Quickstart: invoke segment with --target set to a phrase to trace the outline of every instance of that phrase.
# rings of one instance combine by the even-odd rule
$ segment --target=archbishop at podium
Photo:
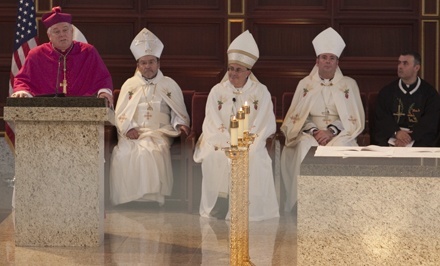
[[[50,41],[32,49],[27,56],[23,66],[17,74],[14,80],[14,87],[12,97],[30,97],[46,95],[56,95],[61,94],[67,96],[90,96],[97,95],[101,97],[107,98],[110,104],[113,103],[112,92],[113,89],[112,80],[109,72],[95,47],[86,43],[73,41],[73,36],[74,32],[72,22],[72,16],[67,13],[62,13],[60,7],[54,7],[51,12],[47,13],[42,16],[42,21],[47,29],[47,34]]]

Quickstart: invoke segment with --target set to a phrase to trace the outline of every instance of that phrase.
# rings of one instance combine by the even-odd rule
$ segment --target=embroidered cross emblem
[[[357,121],[357,119],[352,116],[349,117],[351,118],[347,119],[353,124],[355,124]]]
[[[398,105],[398,109],[396,113],[393,113],[393,115],[397,117],[397,122],[399,122],[400,118],[406,115],[406,114],[402,112],[403,108],[403,104],[401,100],[402,99],[397,100],[399,101]]]
[[[324,112],[321,113],[325,116],[324,117],[323,121],[328,125],[331,121],[329,118],[329,113],[330,115],[328,108],[326,107]]]
[[[125,115],[126,114],[123,114],[119,116],[118,119],[121,123],[125,121],[127,118]]]
[[[219,130],[223,133],[226,129],[227,128],[223,125],[225,124],[221,124],[221,126],[217,129]]]
[[[151,120],[150,119],[152,116],[153,115],[149,113],[151,112],[147,112],[144,116],[147,120]]]
[[[290,119],[292,122],[294,124],[299,121],[299,115],[297,114],[295,115],[293,117],[293,114],[290,118]]]
[[[143,36],[136,40],[135,41],[134,45],[137,46],[142,44],[145,46],[143,47],[146,53],[152,53],[150,52],[154,49],[152,48],[157,46],[157,40],[154,35],[151,35],[150,32],[146,31],[143,31],[142,34]]]

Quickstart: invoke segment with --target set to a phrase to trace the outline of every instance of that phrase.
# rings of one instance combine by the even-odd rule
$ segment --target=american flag
[[[18,0],[18,8],[16,24],[16,29],[14,39],[14,50],[12,56],[9,89],[9,95],[13,93],[13,86],[14,78],[22,66],[29,51],[38,45],[37,30],[36,17],[36,13],[33,0]],[[14,144],[15,138],[13,129],[6,123],[6,134],[10,141],[13,146]]]

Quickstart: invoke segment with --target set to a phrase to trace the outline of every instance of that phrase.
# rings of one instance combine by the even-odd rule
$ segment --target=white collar
[[[409,93],[411,95],[415,93],[418,89],[419,88],[421,83],[421,80],[418,76],[417,79],[417,84],[414,89],[408,92],[408,91],[404,89],[402,83],[403,85],[402,79],[400,79],[398,84],[401,91],[405,94]]]

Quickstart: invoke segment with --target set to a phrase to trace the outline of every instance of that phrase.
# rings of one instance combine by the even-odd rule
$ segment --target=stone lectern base
[[[15,150],[16,154],[15,185],[15,242],[17,246],[98,246],[102,244],[104,233],[103,225],[104,213],[104,125],[105,121],[114,121],[114,112],[106,107],[104,99],[82,97],[80,98],[9,98],[4,109],[6,121],[14,122],[16,138]]]

